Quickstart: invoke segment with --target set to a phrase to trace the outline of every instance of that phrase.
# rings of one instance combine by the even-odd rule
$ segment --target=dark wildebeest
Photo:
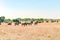
[[[12,25],[12,23],[8,23],[8,25]]]
[[[45,21],[48,23],[49,21],[50,20]]]
[[[27,23],[27,25],[32,25],[33,23],[33,21],[29,22],[31,23]]]
[[[44,22],[42,21],[37,21],[33,24],[37,25],[36,24]]]
[[[21,22],[18,21],[20,20],[14,19],[13,21],[15,24],[15,26],[20,24]]]
[[[56,19],[57,24],[59,21],[59,19]]]
[[[55,20],[51,20],[52,23],[57,21]]]
[[[1,21],[0,24],[1,26]]]
[[[21,23],[21,25],[27,26],[27,25],[26,21],[25,23]]]
[[[38,21],[38,23],[43,23],[43,21]]]
[[[21,24],[21,22],[15,22],[15,26]]]
[[[34,25],[38,24],[38,22],[37,20],[34,24],[36,24]]]

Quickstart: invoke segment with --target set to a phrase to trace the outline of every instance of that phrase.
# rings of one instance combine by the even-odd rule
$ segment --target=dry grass
[[[31,25],[33,26],[29,25],[31,26],[25,26],[25,27],[20,25],[18,26],[10,25],[10,26],[5,24],[1,25],[0,26],[0,40],[60,40],[60,23],[43,23],[36,25]]]

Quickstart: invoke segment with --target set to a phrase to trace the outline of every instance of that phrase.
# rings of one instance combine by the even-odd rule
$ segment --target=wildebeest
[[[49,21],[50,20],[45,21],[48,23]]]
[[[34,23],[35,25],[39,23],[43,23],[43,21],[37,21]]]
[[[15,22],[15,26],[21,24],[21,22]]]
[[[27,25],[32,25],[33,23],[33,21],[32,21],[28,23],[27,21]]]
[[[0,24],[1,26],[1,21]]]
[[[27,26],[27,25],[26,21],[25,23],[21,23],[21,25]]]
[[[32,25],[33,23],[33,21],[29,22],[25,22],[20,24],[25,26],[29,25]]]
[[[12,25],[12,23],[8,23],[8,25]]]
[[[52,23],[57,21],[55,20],[51,20]]]
[[[59,21],[59,19],[56,19],[57,24]]]
[[[38,21],[37,21],[33,23],[36,24],[34,25],[38,24]]]

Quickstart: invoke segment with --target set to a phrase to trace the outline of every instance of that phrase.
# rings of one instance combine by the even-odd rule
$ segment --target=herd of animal
[[[30,25],[34,24],[33,23],[33,21],[29,22],[23,22],[25,23],[19,22],[14,22],[14,24],[15,26],[20,24],[25,26]],[[12,23],[8,23],[8,25],[12,25]]]
[[[50,20],[53,24],[55,22],[59,22],[60,20],[60,19],[49,19],[39,18],[35,19],[37,18],[18,18],[14,19],[10,20],[12,19],[7,19],[3,16],[1,16],[0,19],[0,26],[2,23],[7,23],[7,25],[12,25],[13,22],[15,26],[20,24],[25,26],[34,24],[35,25],[39,24],[37,23],[42,23],[47,22],[47,24]],[[3,24],[3,25],[4,25],[5,24]]]
[[[28,22],[22,22],[24,23],[20,22],[14,22],[14,24],[15,26],[20,24],[24,26],[31,25],[33,24],[36,25],[39,23],[44,23],[44,21],[36,21],[34,22],[35,21],[32,21]],[[7,25],[12,25],[12,22],[8,22],[10,23],[7,23]],[[57,22],[59,21],[51,20],[52,24],[53,22]],[[48,22],[50,21],[46,20],[45,22],[49,23]],[[1,22],[0,24],[1,26]]]

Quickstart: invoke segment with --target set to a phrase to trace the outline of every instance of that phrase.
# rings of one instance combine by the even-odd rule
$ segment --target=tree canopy
[[[7,19],[3,16],[0,16],[0,22],[16,22],[27,21],[46,21],[50,19],[38,18],[17,18],[10,20],[12,19]],[[58,20],[57,18],[56,20]],[[54,19],[53,18],[53,20],[54,20]]]

